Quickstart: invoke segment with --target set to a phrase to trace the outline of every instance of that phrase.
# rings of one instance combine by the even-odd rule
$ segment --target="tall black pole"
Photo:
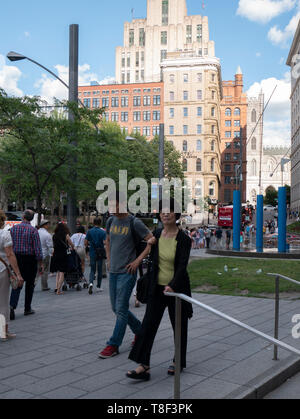
[[[164,124],[160,124],[159,139],[159,176],[160,182],[163,178],[164,180]],[[162,185],[160,185],[159,188],[159,198],[161,201],[162,197]]]
[[[78,107],[78,57],[79,53],[78,51],[79,25],[75,24],[71,24],[69,34],[70,32],[69,60],[69,102],[76,104]],[[70,170],[72,177],[72,186],[68,192],[67,209],[67,218],[68,226],[71,232],[71,233],[75,233],[76,227],[77,205],[77,200],[76,185],[77,181],[76,164],[76,159],[74,158],[71,165]],[[70,109],[69,112],[69,120],[74,122],[74,115]],[[71,142],[75,148],[76,146],[76,142],[75,140]]]

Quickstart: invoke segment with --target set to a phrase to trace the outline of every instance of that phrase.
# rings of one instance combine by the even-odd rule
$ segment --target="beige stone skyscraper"
[[[164,113],[165,133],[167,140],[172,141],[177,150],[181,152],[183,165],[186,176],[190,181],[191,194],[193,199],[202,199],[208,196],[214,201],[218,201],[221,174],[220,159],[220,103],[222,99],[222,85],[220,61],[215,56],[214,42],[209,39],[208,17],[199,15],[187,16],[186,0],[147,0],[147,19],[135,19],[131,22],[126,22],[124,26],[124,46],[116,49],[116,80],[120,83],[149,82],[164,81]]]

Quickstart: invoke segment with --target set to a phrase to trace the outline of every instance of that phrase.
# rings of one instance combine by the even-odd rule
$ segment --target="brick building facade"
[[[221,186],[219,196],[219,202],[225,204],[232,202],[233,198],[233,191],[239,189],[240,169],[240,136],[242,127],[243,167],[242,171],[243,177],[243,183],[242,202],[246,202],[247,157],[246,153],[247,133],[247,113],[248,109],[247,96],[243,91],[243,75],[239,66],[234,81],[223,81],[223,99],[221,103]]]
[[[87,108],[94,109],[101,108],[105,108],[104,118],[108,121],[115,122],[119,124],[121,128],[125,130],[126,134],[137,133],[143,135],[149,139],[159,134],[159,126],[164,120],[164,91],[162,81],[155,83],[119,84],[82,86],[79,87],[79,98]]]

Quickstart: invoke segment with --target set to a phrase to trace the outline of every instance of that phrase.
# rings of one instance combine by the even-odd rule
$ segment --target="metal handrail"
[[[166,292],[165,295],[171,297],[176,297],[176,311],[175,334],[175,369],[174,392],[174,399],[180,399],[180,370],[179,365],[181,365],[180,343],[181,341],[181,315],[178,314],[181,312],[181,300],[197,305],[203,309],[212,313],[219,317],[225,319],[241,328],[246,330],[270,342],[299,356],[300,356],[300,352],[299,350],[264,333],[246,324],[211,307],[183,294],[173,293]]]
[[[276,277],[275,280],[275,317],[274,338],[278,340],[279,334],[279,323],[280,295],[279,278],[283,279],[300,286],[300,282],[297,281],[281,274],[273,273],[268,273],[269,276],[273,276]],[[278,359],[278,346],[274,344],[274,355],[273,360],[277,361]]]
[[[296,284],[300,286],[300,282],[285,276],[281,274],[273,273],[269,273],[266,275],[278,277],[280,278]]]

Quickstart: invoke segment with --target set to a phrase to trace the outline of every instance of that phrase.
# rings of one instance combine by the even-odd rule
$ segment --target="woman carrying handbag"
[[[130,371],[126,374],[128,378],[138,380],[144,380],[146,381],[150,379],[150,360],[152,348],[157,331],[166,308],[168,309],[171,325],[174,332],[175,326],[175,298],[166,296],[164,292],[172,292],[181,293],[191,296],[190,284],[187,269],[191,247],[191,240],[185,233],[178,229],[176,222],[182,215],[174,213],[175,207],[175,201],[171,199],[169,210],[160,203],[160,218],[163,224],[163,229],[157,230],[153,233],[154,237],[147,243],[152,245],[151,256],[152,266],[147,275],[148,279],[147,291],[148,295],[147,302],[147,307],[140,333],[136,337],[135,343],[130,353],[129,358],[139,364],[136,370]],[[181,352],[181,370],[186,367],[187,335],[188,323],[188,319],[192,317],[192,307],[190,303],[182,302],[182,309]],[[175,373],[174,359],[168,370],[168,375],[174,375]]]
[[[0,209],[0,315],[5,317],[5,330],[0,332],[0,337],[2,342],[15,337],[16,335],[8,331],[8,324],[10,316],[9,295],[11,285],[15,287],[22,287],[24,282],[20,272],[16,258],[13,249],[13,244],[10,232],[4,229],[6,217],[4,212]],[[13,269],[11,271],[10,265]]]

